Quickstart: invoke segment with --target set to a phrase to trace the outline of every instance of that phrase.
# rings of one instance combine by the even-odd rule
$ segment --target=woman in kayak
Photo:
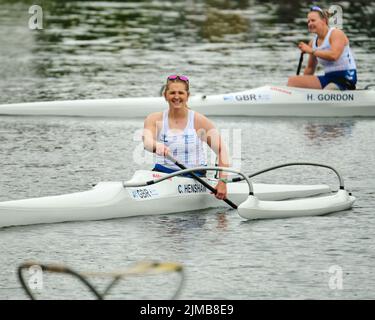
[[[301,41],[298,46],[302,53],[308,53],[309,57],[307,66],[304,71],[304,75],[298,76],[293,76],[288,79],[288,86],[297,87],[319,89],[328,89],[353,90],[357,81],[356,66],[354,58],[350,48],[348,38],[343,31],[335,28],[329,28],[328,21],[330,14],[325,9],[324,11],[319,7],[313,6],[308,14],[308,19],[307,23],[309,32],[315,33],[315,37],[307,44]],[[318,61],[324,68],[325,75],[321,76],[314,76]]]
[[[212,122],[203,115],[190,109],[187,105],[189,94],[189,80],[186,76],[178,75],[171,75],[167,79],[164,96],[170,107],[163,112],[156,112],[151,114],[145,119],[143,137],[144,148],[149,151],[156,153],[156,163],[153,170],[161,172],[170,173],[181,169],[165,157],[170,154],[179,162],[188,168],[207,165],[206,155],[203,144],[207,143],[212,150],[218,155],[218,165],[224,167],[228,167],[229,163],[228,153],[218,131]],[[217,192],[215,197],[221,200],[226,198],[227,193],[226,180],[226,172],[219,172],[219,181],[216,187]]]

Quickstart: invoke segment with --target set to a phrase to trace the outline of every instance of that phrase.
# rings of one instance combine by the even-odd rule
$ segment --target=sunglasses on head
[[[325,18],[325,14],[323,10],[322,8],[321,10],[321,8],[317,6],[314,6],[310,8],[310,12],[318,12],[321,17],[324,18]]]
[[[169,76],[168,76],[167,80],[175,80],[179,79],[180,80],[188,83],[189,81],[188,77],[187,77],[183,75],[171,75]]]
[[[310,11],[315,11],[323,13],[323,10],[318,6],[314,6],[310,8]]]

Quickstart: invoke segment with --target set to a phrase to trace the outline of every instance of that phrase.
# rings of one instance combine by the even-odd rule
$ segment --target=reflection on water
[[[228,226],[228,221],[227,214],[229,213],[218,212],[217,215],[217,223],[216,228],[222,230],[226,230]]]
[[[93,98],[105,98],[158,95],[158,90],[167,74],[177,72],[190,74],[193,92],[215,93],[242,90],[270,83],[281,85],[285,84],[287,77],[295,72],[299,55],[296,45],[298,41],[310,38],[306,26],[306,15],[310,3],[298,1],[237,1],[215,0],[146,1],[113,1],[93,2],[89,1],[69,2],[46,0],[40,3],[43,9],[43,30],[31,30],[27,28],[29,16],[28,11],[30,1],[0,1],[0,41],[8,46],[0,46],[2,80],[0,84],[1,95],[0,103],[27,101]],[[344,28],[350,38],[358,63],[360,88],[371,81],[375,68],[373,50],[375,2],[358,1],[354,3],[340,2],[344,10]]]
[[[205,225],[206,221],[205,215],[200,215],[192,213],[194,214],[189,214],[182,216],[163,216],[159,219],[167,229],[168,234],[176,234],[180,235],[183,232],[188,232],[193,229],[201,229]]]
[[[217,10],[209,10],[206,18],[202,26],[201,33],[202,37],[209,40],[211,42],[221,42],[226,35],[236,35],[240,34],[249,33],[249,21],[245,18],[238,14],[224,13]]]
[[[355,125],[355,120],[345,120],[347,121],[338,122],[333,124],[319,123],[309,123],[305,125],[305,135],[309,140],[313,140],[317,142],[335,140],[333,139],[347,137],[351,136]]]
[[[160,220],[167,231],[167,234],[172,235],[176,235],[180,236],[183,234],[199,230],[203,232],[205,227],[207,223],[207,215],[204,213],[210,213],[209,217],[212,221],[210,223],[214,222],[215,228],[221,230],[225,230],[228,226],[228,218],[227,216],[228,212],[218,212],[217,209],[208,209],[203,211],[199,214],[195,213],[185,213],[182,215],[169,215],[161,216]],[[210,214],[214,214],[213,216]]]

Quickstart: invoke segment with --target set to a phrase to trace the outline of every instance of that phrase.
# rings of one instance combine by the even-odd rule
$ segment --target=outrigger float
[[[225,202],[235,209],[243,219],[266,219],[321,215],[344,210],[351,208],[355,200],[353,196],[345,190],[343,180],[339,173],[334,168],[325,165],[308,163],[289,163],[260,171],[248,177],[239,171],[230,168],[212,167],[200,167],[182,170],[171,174],[167,174],[144,170],[136,171],[132,179],[124,182],[100,182],[90,190],[64,195],[0,202],[0,227],[76,221],[100,220],[147,215],[167,214],[201,210],[209,208],[223,207],[227,206],[224,202],[217,199],[211,194],[215,191],[214,187],[217,183],[216,179],[197,177],[194,172],[203,170],[212,171],[225,171],[237,174],[228,180],[228,195]],[[250,181],[251,177],[279,168],[293,165],[312,165],[332,169],[338,176],[340,183],[339,191],[333,193],[328,185],[291,185],[269,184],[254,184]],[[180,176],[191,173],[192,177]]]

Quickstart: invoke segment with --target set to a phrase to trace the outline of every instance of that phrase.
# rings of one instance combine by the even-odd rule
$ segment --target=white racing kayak
[[[326,90],[304,89],[281,86],[267,86],[227,94],[205,95],[196,95],[189,98],[189,105],[192,109],[208,116],[282,116],[305,117],[375,117],[375,90],[362,90],[346,91]],[[141,97],[137,98],[97,99],[22,103],[0,105],[0,115],[53,116],[66,116],[127,118],[144,117],[153,112],[160,111],[166,108],[166,103],[163,97]]]
[[[343,180],[337,170],[329,166],[311,163],[289,163],[262,170],[247,177],[239,171],[230,168],[210,167],[201,167],[182,170],[171,174],[167,174],[145,170],[136,171],[131,180],[124,182],[100,182],[95,187],[88,191],[56,196],[0,202],[0,227],[73,221],[101,220],[145,215],[166,214],[199,210],[210,208],[224,207],[228,204],[237,210],[240,216],[247,219],[285,218],[312,215],[321,215],[351,208],[355,200],[344,188]],[[332,194],[329,185],[292,185],[270,184],[252,184],[248,178],[279,168],[297,165],[310,165],[328,168],[334,171],[340,180],[340,190]],[[212,194],[217,183],[216,179],[193,177],[184,177],[180,174],[192,173],[199,170],[226,171],[238,174],[228,180],[227,188],[228,194],[225,202],[216,199]],[[175,159],[169,158],[179,166],[183,168]],[[240,182],[246,179],[246,183]]]
[[[139,187],[123,187],[129,184],[134,184],[166,176],[166,174],[144,170],[136,171],[132,179],[126,182],[100,182],[95,187],[88,191],[56,196],[0,202],[0,227],[49,223],[110,219],[146,215],[166,214],[191,211],[219,207],[229,207],[224,202],[216,199],[209,190],[194,179],[185,177],[173,177],[156,184]],[[300,185],[254,184],[254,190],[257,198],[266,201],[274,201],[293,198],[304,198],[331,192],[330,187],[326,185]],[[248,198],[249,188],[247,183],[228,183],[228,198],[238,205]],[[212,186],[216,185],[217,179],[204,179]]]

